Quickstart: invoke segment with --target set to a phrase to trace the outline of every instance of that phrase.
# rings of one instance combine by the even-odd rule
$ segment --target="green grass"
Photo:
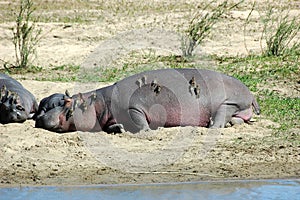
[[[145,71],[154,69],[158,68],[153,65],[143,65],[131,66],[127,64],[124,64],[122,68],[106,67],[108,68],[95,68],[85,71],[87,70],[82,70],[82,72],[78,81],[81,82],[115,82],[131,75]]]
[[[238,58],[231,57],[229,58],[216,58],[219,62],[219,70],[223,72],[231,75],[241,80],[245,85],[249,87],[251,91],[256,92],[258,91],[257,84],[267,84],[281,80],[287,82],[291,81],[292,82],[296,80],[300,73],[299,66],[300,62],[299,60],[299,56],[284,57],[276,57],[254,56],[247,56],[249,57]]]
[[[215,58],[220,62],[219,70],[235,77],[242,81],[251,91],[256,93],[256,96],[261,107],[262,113],[265,116],[280,125],[279,131],[286,131],[292,128],[299,128],[300,114],[300,97],[287,97],[273,90],[267,88],[274,85],[276,86],[279,83],[294,84],[298,84],[300,71],[299,67],[300,63],[299,56],[295,55],[287,57],[275,57],[255,56],[251,56],[240,58]]]
[[[80,66],[76,65],[61,65],[63,66],[59,66],[47,69],[43,69],[41,76],[36,76],[35,80],[42,81],[50,81],[69,82],[73,82],[78,80],[78,76],[77,73],[79,72],[80,68]]]
[[[3,69],[0,70],[1,73],[11,74],[17,74],[22,75],[23,79],[35,80],[40,81],[44,81],[65,82],[71,82],[78,81],[78,75],[80,70],[80,66],[76,65],[60,65],[62,66],[57,66],[49,68],[45,68],[38,66],[30,66],[27,68],[23,68],[15,67],[11,68]]]
[[[266,116],[272,119],[272,121],[276,122],[280,124],[280,130],[287,130],[290,128],[296,128],[296,127],[300,128],[299,126],[300,116],[300,98],[297,98],[283,97],[267,90],[262,92],[264,96],[260,99],[260,105],[262,109],[262,113]],[[261,93],[260,96],[262,95]]]
[[[139,73],[145,71],[158,69],[165,68],[194,68],[195,66],[183,57],[171,55],[172,56],[156,56],[153,54],[141,54],[143,55],[136,54],[132,54],[123,61],[116,64],[123,67],[115,67],[111,66],[103,67],[98,67],[90,69],[81,69],[79,78],[78,79],[79,82],[115,82],[131,75]]]

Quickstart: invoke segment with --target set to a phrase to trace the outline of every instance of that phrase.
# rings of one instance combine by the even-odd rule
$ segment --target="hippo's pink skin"
[[[258,104],[254,97],[246,86],[238,80],[232,77],[213,71],[201,69],[163,69],[159,70],[149,71],[134,75],[117,82],[113,85],[90,92],[84,93],[81,98],[76,95],[71,98],[64,106],[56,107],[48,112],[36,122],[35,126],[58,132],[64,132],[77,130],[86,131],[94,131],[119,132],[123,126],[126,131],[137,132],[141,130],[152,129],[159,127],[190,126],[198,126],[216,128],[222,128],[233,119],[238,119],[241,121],[249,122],[252,115],[252,106],[256,114],[260,112]],[[95,99],[90,98],[94,92],[97,95]],[[68,114],[72,104],[72,115]],[[75,99],[80,99],[75,103]]]
[[[0,74],[0,89],[1,87],[0,96],[0,123],[6,124],[7,123],[19,122],[23,122],[31,118],[38,108],[38,105],[34,96],[19,83],[19,82],[5,74]]]

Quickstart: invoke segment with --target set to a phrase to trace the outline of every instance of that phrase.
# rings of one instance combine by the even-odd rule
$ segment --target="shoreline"
[[[133,187],[154,186],[170,186],[174,185],[174,186],[178,185],[207,184],[237,183],[256,183],[277,182],[292,181],[296,181],[300,182],[300,178],[299,177],[296,177],[292,178],[278,178],[256,179],[235,179],[213,180],[192,181],[188,182],[169,182],[147,183],[140,183],[108,184],[91,184],[83,185],[85,184],[64,185],[1,185],[0,183],[0,189],[7,188],[7,189],[12,188],[43,188],[53,187],[74,188],[91,188],[95,187],[100,188],[108,188],[129,187]]]

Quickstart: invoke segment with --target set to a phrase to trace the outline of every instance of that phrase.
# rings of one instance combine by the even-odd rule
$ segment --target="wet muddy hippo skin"
[[[0,123],[4,124],[8,123],[19,122],[23,122],[28,119],[32,118],[33,114],[37,111],[38,105],[34,96],[19,83],[19,82],[5,74],[0,74],[0,89],[1,87],[0,96]]]
[[[191,126],[198,126],[214,128],[223,128],[228,122],[235,123],[249,122],[252,116],[252,109],[256,114],[260,113],[259,105],[254,97],[246,86],[238,80],[232,77],[213,71],[201,69],[164,69],[160,70],[149,71],[134,75],[117,82],[113,85],[90,92],[74,95],[72,97],[64,99],[64,105],[55,107],[46,112],[36,120],[36,127],[39,127],[58,132],[65,132],[78,130],[85,131],[123,132],[123,127],[126,131],[137,132],[141,130],[154,129],[158,127]]]

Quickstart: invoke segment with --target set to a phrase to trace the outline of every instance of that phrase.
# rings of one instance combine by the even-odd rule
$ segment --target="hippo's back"
[[[174,93],[178,98],[181,97],[185,100],[192,98],[192,96],[197,96],[194,91],[190,90],[198,86],[200,97],[211,98],[227,98],[232,95],[231,93],[235,91],[241,92],[250,93],[247,87],[240,81],[230,76],[217,72],[205,69],[161,69],[157,70],[143,72],[126,78],[116,83],[115,85],[118,90],[115,94],[121,96],[125,100],[131,97],[134,92],[143,85],[148,84],[155,83],[160,86],[164,86]],[[206,99],[201,99],[202,101],[206,101]],[[210,102],[213,99],[209,99]]]
[[[15,92],[19,94],[20,98],[25,101],[26,99],[35,100],[35,98],[31,92],[29,92],[26,88],[25,89],[21,83],[9,76],[5,74],[0,74],[0,86],[1,88],[4,84],[5,85],[7,89],[13,92]]]
[[[13,89],[14,88],[23,88],[23,86],[17,81],[9,76],[5,74],[0,74],[0,86],[1,88],[4,84],[7,88]]]

